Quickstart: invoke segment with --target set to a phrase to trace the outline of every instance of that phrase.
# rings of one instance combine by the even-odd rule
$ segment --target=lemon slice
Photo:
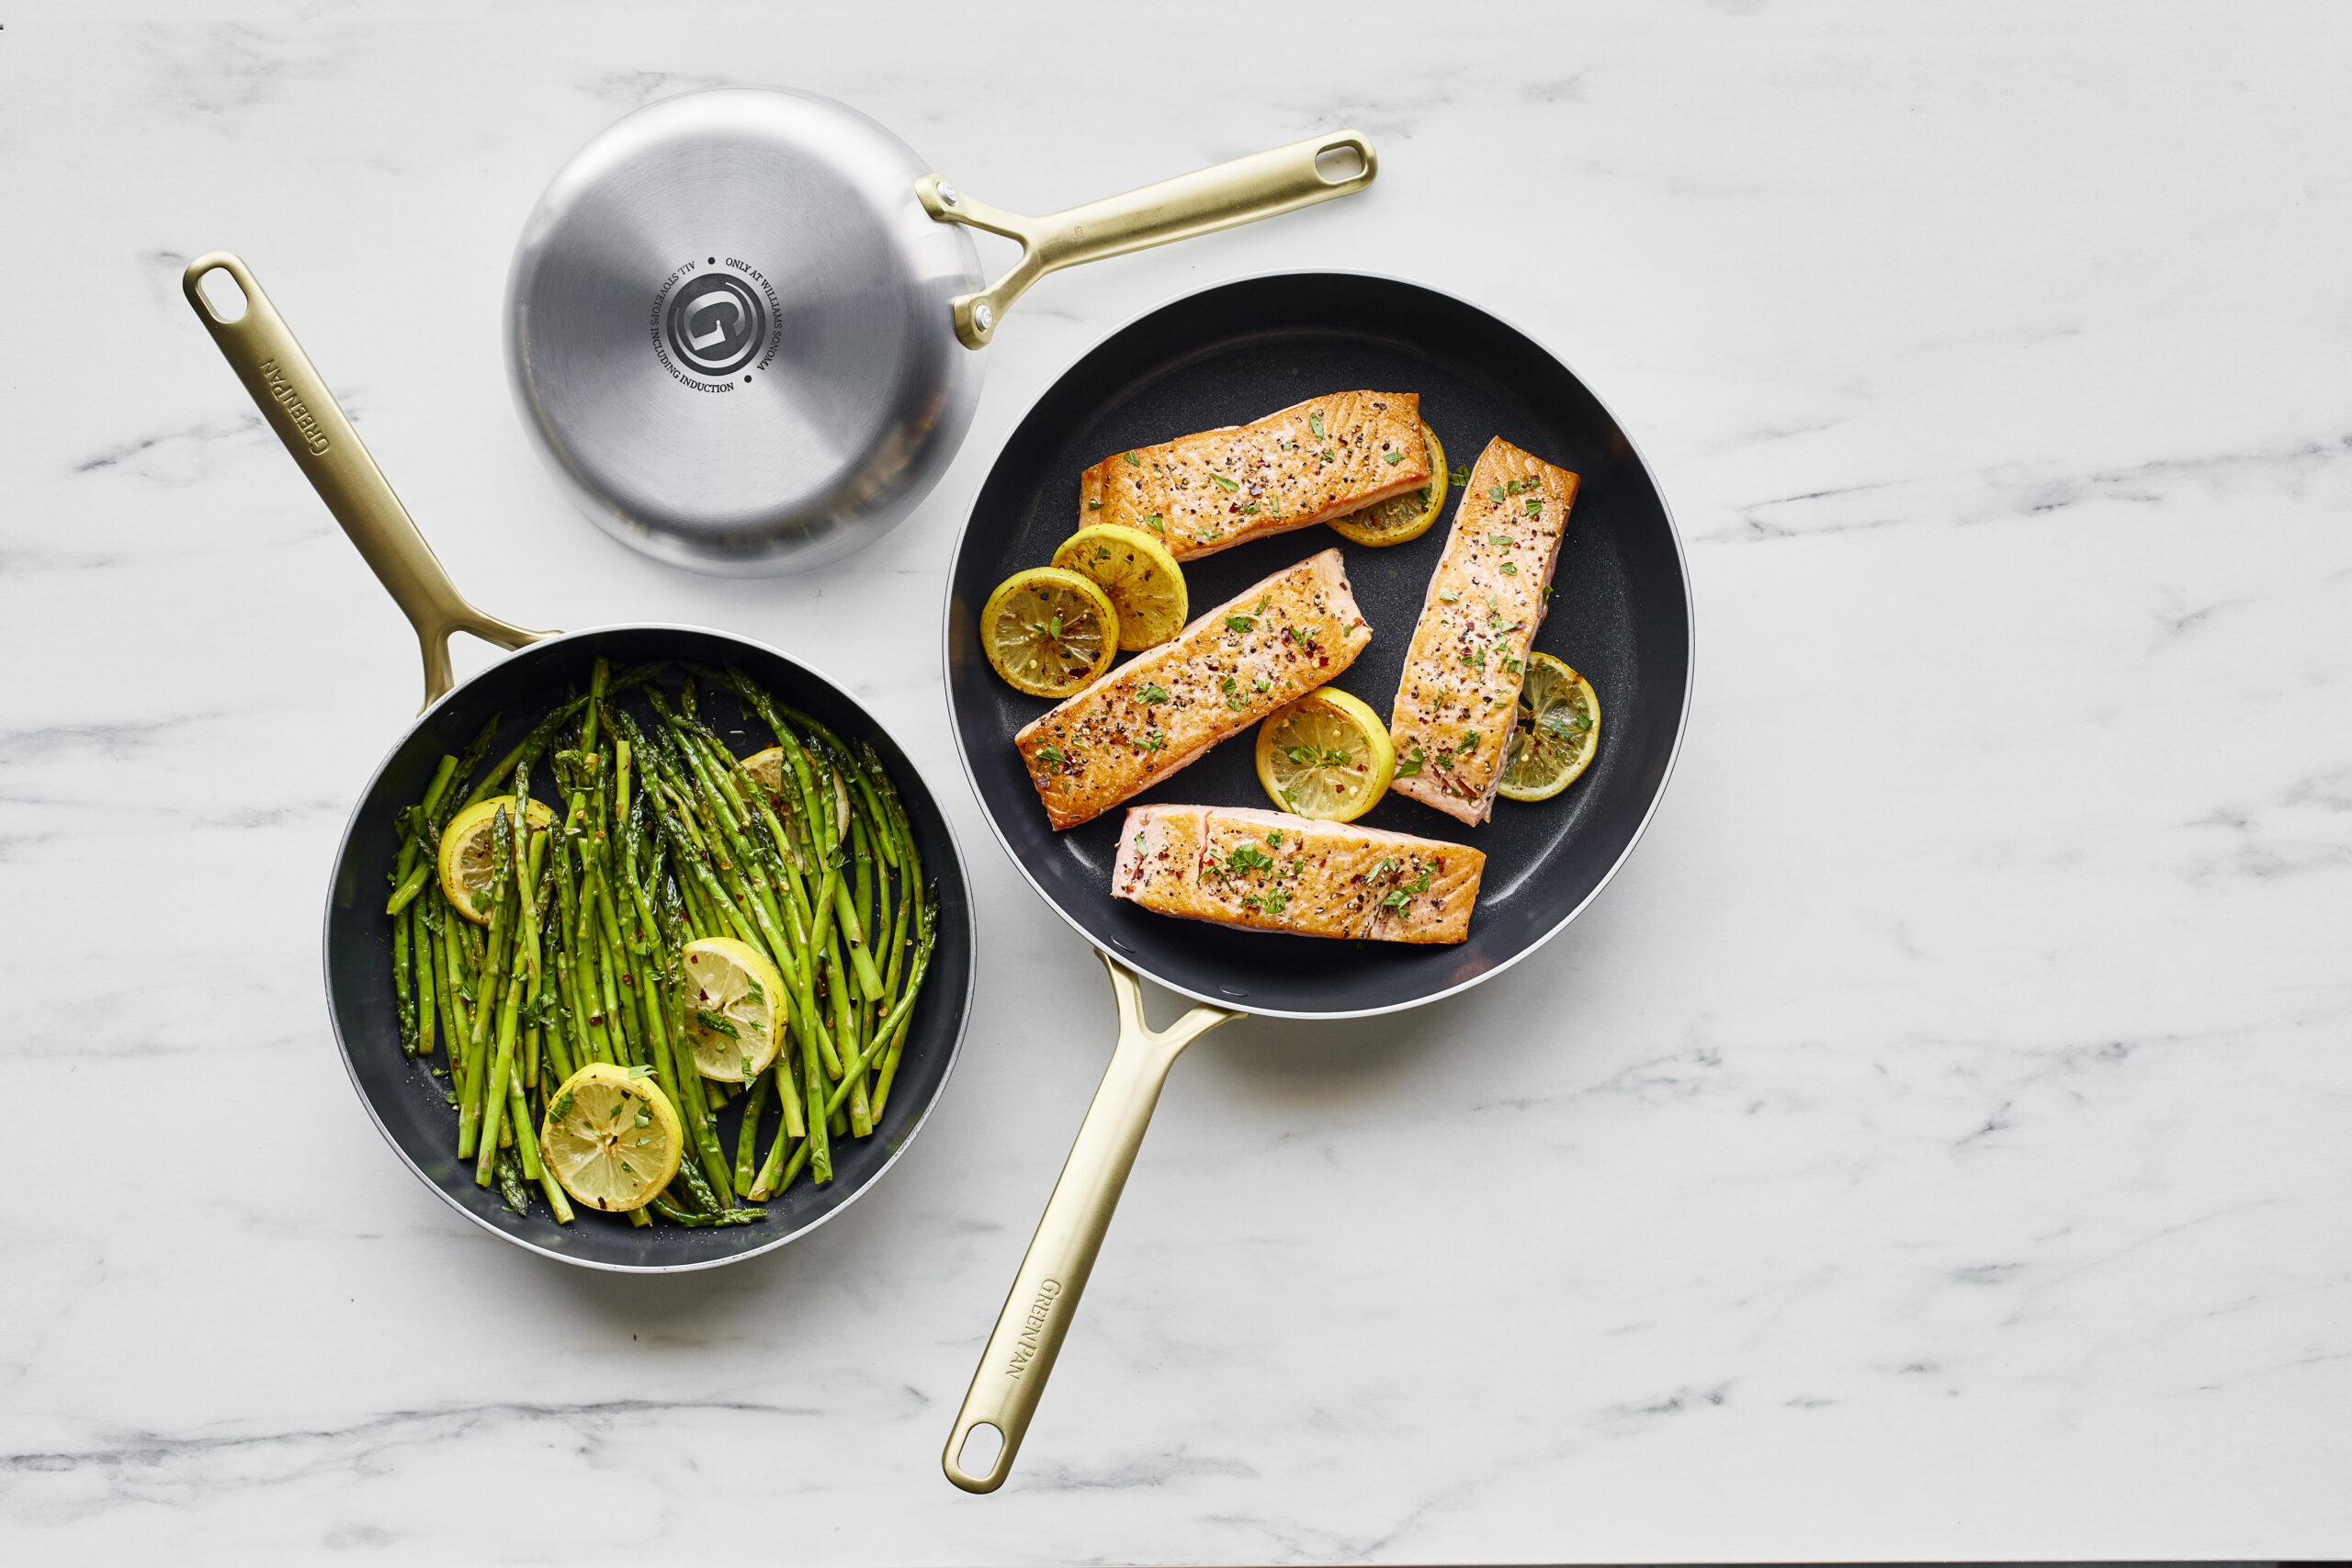
[[[741,760],[740,765],[750,774],[772,801],[782,796],[785,789],[785,765],[784,754],[780,747],[772,747]]]
[[[1360,818],[1384,795],[1395,773],[1395,752],[1385,725],[1364,703],[1343,692],[1323,687],[1286,705],[1269,716],[1260,728],[1256,748],[1257,771],[1263,788],[1281,808],[1309,818],[1345,822]]]
[[[594,1061],[567,1079],[550,1101],[540,1133],[541,1156],[548,1170],[576,1201],[605,1212],[627,1212],[643,1207],[671,1181],[679,1168],[683,1146],[682,1127],[673,1106],[643,1068],[630,1069]]]
[[[738,939],[704,938],[687,942],[681,953],[681,968],[684,985],[685,1032],[696,1066],[705,1077],[733,1083],[749,1082],[774,1061],[782,1042],[778,1010],[784,1006],[785,983],[768,959]]]
[[[1051,565],[1085,576],[1105,591],[1118,616],[1118,648],[1132,652],[1168,641],[1182,629],[1189,615],[1185,579],[1176,560],[1163,545],[1139,530],[1117,525],[1098,525],[1084,527],[1057,548]]]
[[[987,658],[1000,675],[1023,693],[1060,699],[1082,688],[1106,671],[1118,647],[1118,617],[1111,601],[1092,581],[1073,571],[1051,567],[1026,570],[1007,580],[992,593],[981,615],[979,631]]]
[[[1400,545],[1421,536],[1434,524],[1442,510],[1449,485],[1443,449],[1434,431],[1425,424],[1422,428],[1431,478],[1427,485],[1417,491],[1408,491],[1329,522],[1329,526],[1351,542],[1375,547]]]
[[[1540,652],[1531,652],[1522,682],[1499,793],[1517,801],[1540,801],[1557,795],[1586,771],[1596,752],[1601,715],[1596,694],[1586,680],[1560,660]]]
[[[444,830],[438,855],[438,874],[444,894],[461,915],[480,924],[490,924],[492,909],[476,907],[476,895],[485,893],[492,880],[495,846],[493,818],[503,807],[509,814],[511,829],[515,799],[510,795],[489,797],[458,813]],[[527,822],[532,829],[547,829],[553,824],[552,809],[533,798],[527,808]]]

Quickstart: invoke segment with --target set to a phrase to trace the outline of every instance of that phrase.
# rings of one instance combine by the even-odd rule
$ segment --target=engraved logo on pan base
[[[738,258],[711,256],[703,261],[687,260],[662,282],[647,322],[654,354],[664,369],[681,385],[699,392],[720,393],[736,390],[774,362],[781,338],[780,302],[764,272]]]

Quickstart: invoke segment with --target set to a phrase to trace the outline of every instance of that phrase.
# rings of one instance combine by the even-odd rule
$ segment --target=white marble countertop
[[[0,1302],[0,1556],[242,1562],[348,1545],[391,1561],[1215,1562],[1961,1557],[2323,1557],[2352,1554],[2352,538],[2351,14],[2331,7],[1193,6],[1183,27],[1094,8],[559,5],[28,6],[0,7],[0,881],[11,1206]],[[1112,1010],[1095,958],[1023,886],[981,824],[946,739],[933,624],[946,546],[1003,433],[1039,389],[1115,322],[1175,293],[1256,270],[1312,265],[1395,270],[1487,303],[1566,356],[1645,444],[1688,541],[1700,628],[1696,703],[1678,776],[1624,874],[1542,958],[1450,1002],[1364,1024],[1238,1024],[1181,1062],[1013,1482],[975,1499],[939,1476],[944,1433],[1106,1054]],[[966,1055],[923,1138],[838,1224],[751,1265],[681,1279],[597,1278],[506,1248],[445,1209],[382,1147],[334,1059],[315,960],[321,887],[350,799],[416,704],[413,641],[187,311],[179,268],[216,246],[251,260],[462,586],[526,625],[658,618],[719,625],[849,670],[950,807],[989,921]],[[929,503],[879,547],[808,579],[717,582],[646,563],[573,515],[527,449],[503,388],[496,319],[509,247],[543,181],[591,133],[650,97],[724,81],[787,82],[849,100],[992,202],[1039,211],[1345,123],[1378,141],[1382,177],[1364,197],[1049,279],[1008,319],[969,444]]]

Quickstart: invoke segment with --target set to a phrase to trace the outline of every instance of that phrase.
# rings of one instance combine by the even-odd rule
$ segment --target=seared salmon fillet
[[[1151,804],[1129,808],[1113,873],[1112,894],[1162,914],[1245,928],[1313,936],[1434,944],[1463,942],[1479,889],[1486,856],[1477,850],[1351,824],[1315,820],[1264,809]]]
[[[1274,574],[1193,621],[1176,637],[1114,669],[1019,731],[1014,740],[1056,829],[1080,825],[1190,762],[1221,739],[1254,726],[1278,706],[1340,674],[1373,636],[1351,592],[1340,551],[1334,547]]]
[[[1327,394],[1244,425],[1204,432],[1114,455],[1084,472],[1080,479],[1080,523],[1125,524],[1162,537],[1179,560],[1196,558],[1254,538],[1309,526],[1426,484],[1430,478],[1416,393],[1345,391]]]
[[[1474,825],[1487,819],[1502,775],[1528,651],[1540,624],[1578,477],[1496,437],[1472,469],[1409,647],[1389,728],[1398,761],[1392,789]]]

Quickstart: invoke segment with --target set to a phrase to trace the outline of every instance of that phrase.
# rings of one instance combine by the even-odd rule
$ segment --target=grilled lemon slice
[[[476,896],[485,894],[493,880],[495,842],[494,817],[502,807],[509,813],[510,831],[514,829],[514,796],[508,795],[490,797],[458,813],[444,830],[438,854],[438,875],[444,894],[462,916],[480,924],[490,924],[493,910],[477,907]],[[553,824],[552,809],[533,798],[525,816],[530,829],[546,829]]]
[[[1187,589],[1182,569],[1166,547],[1143,531],[1117,525],[1095,525],[1082,528],[1057,549],[1051,566],[1079,573],[1099,585],[1111,600],[1118,617],[1118,648],[1131,652],[1172,639],[1182,628],[1188,616]]]
[[[1449,486],[1443,449],[1434,431],[1426,424],[1422,427],[1431,479],[1424,488],[1402,493],[1329,522],[1329,526],[1352,543],[1379,547],[1400,545],[1419,537],[1434,524],[1442,510]]]
[[[1263,788],[1280,808],[1312,819],[1345,822],[1360,818],[1383,797],[1393,777],[1396,758],[1385,726],[1367,705],[1349,694],[1326,687],[1310,693],[1276,710],[1261,726],[1256,743],[1256,767]]]
[[[681,953],[681,970],[685,989],[685,1031],[696,1066],[705,1077],[733,1083],[748,1083],[773,1062],[781,1045],[785,982],[766,957],[746,943],[733,938],[704,938],[687,942]]]
[[[643,1068],[634,1070],[595,1061],[581,1068],[558,1089],[543,1120],[540,1139],[542,1159],[562,1187],[580,1202],[605,1212],[619,1213],[642,1208],[674,1178],[683,1154],[683,1130],[674,1108]]]
[[[1119,645],[1118,615],[1110,599],[1092,581],[1071,570],[1050,567],[1024,570],[995,589],[983,611],[978,630],[985,655],[996,671],[1017,689],[1033,695],[1059,699],[1080,690],[1106,671]]]
[[[1595,692],[1583,677],[1557,658],[1531,651],[1521,689],[1499,795],[1517,801],[1540,801],[1555,797],[1587,771],[1597,750],[1601,713]]]

